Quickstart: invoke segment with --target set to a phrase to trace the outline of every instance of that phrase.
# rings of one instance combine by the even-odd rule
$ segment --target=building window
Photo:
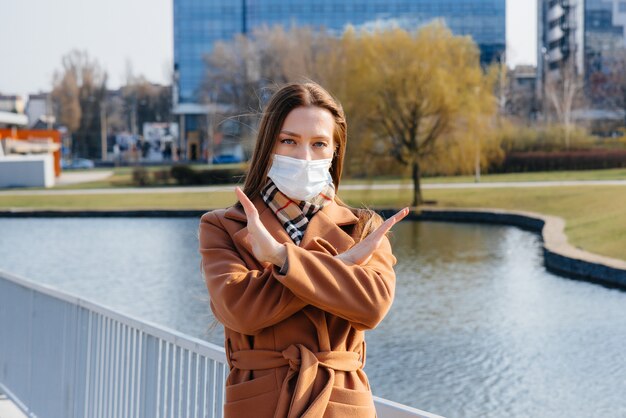
[[[619,12],[622,13],[626,13],[626,1],[620,1],[619,4]]]

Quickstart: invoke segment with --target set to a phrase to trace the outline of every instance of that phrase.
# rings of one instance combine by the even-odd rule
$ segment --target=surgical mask
[[[316,196],[323,190],[326,185],[332,183],[332,178],[329,171],[333,158],[313,160],[305,160],[274,154],[272,165],[269,171],[268,176],[274,183],[280,191],[288,197],[297,200],[309,200]]]

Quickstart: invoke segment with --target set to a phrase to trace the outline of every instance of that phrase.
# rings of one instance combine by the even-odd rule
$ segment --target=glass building
[[[235,34],[247,33],[257,26],[278,24],[288,27],[294,25],[318,27],[340,34],[348,23],[358,27],[372,25],[394,24],[412,30],[436,18],[442,18],[454,34],[471,36],[480,47],[482,63],[489,63],[505,51],[505,0],[283,0],[174,0],[174,59],[178,82],[177,98],[179,103],[197,103],[196,92],[200,85],[205,71],[203,56],[211,52],[213,44],[219,40],[230,40]]]
[[[578,72],[583,72],[583,60],[584,12],[582,1],[559,0],[540,0],[538,5],[539,27],[542,31],[539,36],[539,44],[538,53],[542,54],[538,62],[538,68],[552,71],[557,70],[567,63],[573,62]]]
[[[626,0],[585,0],[585,32],[584,39],[585,73],[587,77],[594,73],[607,71],[611,64],[612,54],[616,51],[626,47]]]
[[[605,106],[606,92],[608,86],[603,84],[607,79],[607,74],[614,70],[613,65],[616,55],[626,47],[626,0],[538,0],[538,73],[544,85],[549,71],[559,71],[565,64],[573,63],[578,74],[584,76],[586,91],[594,107],[601,108]]]

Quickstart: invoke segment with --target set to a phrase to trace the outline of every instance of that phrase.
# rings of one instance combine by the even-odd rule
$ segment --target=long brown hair
[[[343,109],[339,102],[333,98],[331,94],[318,84],[313,82],[287,84],[278,89],[270,99],[264,110],[261,118],[254,151],[248,169],[243,189],[244,193],[250,198],[258,195],[265,184],[271,161],[275,144],[287,115],[295,108],[313,106],[328,110],[331,114],[335,122],[334,126],[333,141],[335,149],[330,171],[336,191],[338,193],[343,166],[347,137],[347,124]],[[336,204],[350,208],[359,219],[353,235],[361,239],[383,222],[380,217],[371,210],[351,208],[335,195]]]

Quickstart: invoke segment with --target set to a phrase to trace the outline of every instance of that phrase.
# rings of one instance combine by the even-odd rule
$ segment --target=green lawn
[[[487,207],[530,211],[561,216],[566,220],[566,234],[573,245],[592,252],[626,260],[626,188],[622,186],[583,186],[579,187],[543,187],[423,190],[424,199],[436,201],[437,207]],[[131,193],[127,194],[62,196],[0,196],[0,208],[69,209],[194,209],[205,210],[227,206],[235,202],[234,192],[189,193],[182,191],[174,193]],[[339,193],[348,203],[355,206],[384,207],[403,207],[411,202],[411,192],[406,190],[349,190]]]
[[[178,192],[176,193],[131,193],[115,194],[40,196],[36,195],[18,196],[0,196],[0,208],[64,209],[83,209],[87,210],[106,209],[206,209],[228,206],[235,202],[234,193],[196,193]]]
[[[104,180],[68,185],[62,185],[54,187],[55,190],[89,189],[96,188],[136,187],[132,180],[132,174],[134,167],[116,167],[112,168],[98,168],[90,170],[73,171],[78,172],[113,171],[112,175]],[[201,165],[194,165],[191,167],[197,170],[212,169],[218,169],[242,167],[243,170],[243,164],[227,164],[213,165],[203,164]],[[162,171],[169,171],[171,166],[148,166],[146,168],[151,178],[155,172]],[[156,183],[152,186],[165,187],[176,187],[177,185],[174,179],[170,178],[169,182],[163,183]],[[31,190],[38,190],[43,188],[31,188]]]
[[[482,174],[480,182],[500,182],[533,181],[587,180],[605,180],[626,179],[626,168],[620,169],[590,170],[546,172],[518,173],[496,174]],[[113,175],[103,180],[64,186],[57,186],[53,189],[65,190],[70,189],[110,188],[123,187],[134,187],[132,180],[132,167],[119,167],[110,169],[99,168],[91,171],[113,171]],[[342,184],[367,184],[398,183],[407,184],[411,183],[411,179],[407,177],[377,177],[370,179],[345,179]],[[474,183],[474,176],[463,175],[463,176],[429,177],[422,178],[422,182],[426,184],[457,183]],[[194,165],[193,169],[222,168],[234,168],[234,165],[226,164],[222,165]],[[151,174],[157,171],[169,170],[169,166],[152,166],[145,169]],[[167,183],[159,183],[152,186],[164,187],[177,187],[173,178]],[[31,188],[36,191],[41,188]]]
[[[626,168],[620,168],[618,169],[584,170],[570,171],[560,171],[517,173],[493,174],[482,174],[480,177],[480,182],[509,182],[532,181],[552,181],[575,180],[626,180]],[[460,176],[430,177],[422,177],[422,183],[429,183],[433,184],[444,183],[474,183],[476,178],[472,175],[464,175]],[[378,183],[411,183],[411,179],[407,177],[403,178],[394,177],[384,178],[379,178],[369,179],[349,179],[344,181],[345,184]]]

